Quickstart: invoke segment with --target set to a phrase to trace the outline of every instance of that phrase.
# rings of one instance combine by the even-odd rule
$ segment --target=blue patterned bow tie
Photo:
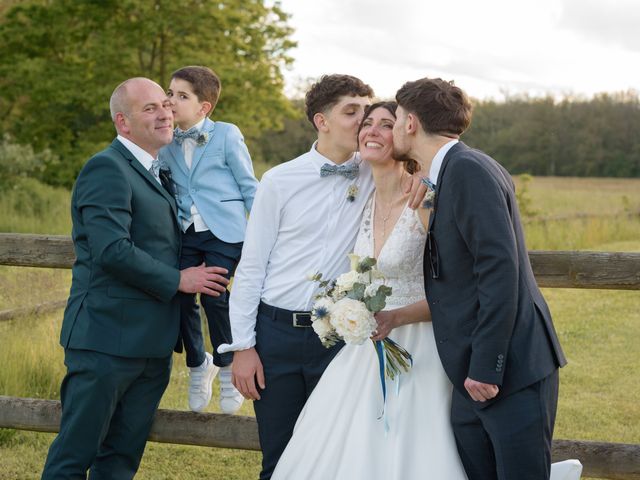
[[[193,127],[186,131],[183,131],[178,128],[174,129],[174,139],[178,145],[182,145],[183,141],[187,138],[190,138],[197,141],[197,140],[200,135],[200,131],[194,127]]]
[[[160,178],[159,174],[160,170],[160,160],[155,158],[152,162],[150,169],[149,167],[149,171],[158,181]]]
[[[355,179],[358,175],[359,169],[358,165],[354,165],[354,164],[346,166],[344,165],[333,165],[326,163],[321,167],[320,173],[321,177],[326,177],[332,175],[339,175],[343,176],[348,179]]]
[[[149,170],[156,178],[159,178],[159,174],[161,163],[159,159],[154,159]]]

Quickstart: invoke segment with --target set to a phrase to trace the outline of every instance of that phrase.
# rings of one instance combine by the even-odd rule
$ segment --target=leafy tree
[[[283,79],[280,68],[292,61],[286,52],[295,45],[289,38],[292,31],[278,2],[269,7],[261,0],[229,0],[216,2],[207,0],[103,0],[99,2],[88,0],[29,0],[8,8],[0,22],[0,131],[9,132],[21,143],[30,144],[37,150],[49,148],[63,160],[59,164],[47,167],[46,180],[54,184],[70,185],[83,162],[99,148],[107,144],[114,134],[108,111],[108,99],[114,87],[124,79],[135,76],[146,76],[166,87],[172,71],[184,65],[202,64],[213,68],[222,78],[222,95],[213,117],[237,124],[247,137],[256,137],[262,130],[281,127],[284,117],[292,114],[290,104],[283,94]]]
[[[21,179],[29,177],[39,177],[45,169],[47,165],[55,164],[57,160],[53,154],[48,150],[44,150],[36,154],[30,145],[21,145],[14,143],[9,135],[6,133],[0,142],[0,188],[4,189],[14,186]]]
[[[283,128],[277,129],[270,129],[263,132],[259,140],[251,151],[253,158],[259,158],[265,162],[274,165],[290,160],[308,151],[317,137],[317,133],[307,118],[304,112],[304,101],[300,99],[292,100],[292,106],[295,111],[295,116],[284,120]]]

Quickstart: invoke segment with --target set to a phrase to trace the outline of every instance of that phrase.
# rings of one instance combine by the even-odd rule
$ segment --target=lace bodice
[[[417,212],[406,206],[402,212],[379,254],[377,267],[385,276],[387,285],[392,286],[392,294],[386,300],[387,305],[385,309],[394,309],[425,299],[423,269],[423,260],[426,231],[420,220]],[[354,250],[360,256],[374,256],[373,233],[373,217],[375,210],[375,195],[372,195],[365,208]]]

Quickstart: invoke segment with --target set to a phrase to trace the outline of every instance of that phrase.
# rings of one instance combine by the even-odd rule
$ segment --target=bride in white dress
[[[387,381],[386,406],[383,399],[377,356],[372,343],[345,346],[328,367],[299,417],[292,437],[275,470],[272,480],[405,480],[432,479],[463,480],[467,478],[459,459],[450,423],[451,385],[443,369],[437,352],[424,293],[422,263],[426,232],[426,211],[409,209],[403,183],[410,175],[391,156],[395,104],[387,102],[374,105],[367,110],[359,138],[361,157],[371,164],[377,190],[365,209],[355,248],[357,255],[377,257],[379,269],[392,289],[385,311],[378,313],[378,340],[387,335],[413,355],[413,368],[408,372],[396,377],[396,381]]]

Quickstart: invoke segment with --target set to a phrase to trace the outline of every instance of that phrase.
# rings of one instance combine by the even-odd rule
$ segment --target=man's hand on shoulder
[[[471,397],[475,401],[483,402],[494,398],[499,392],[499,386],[492,384],[488,384],[476,381],[468,377],[467,377],[464,383],[465,388]]]
[[[421,177],[420,172],[415,172],[411,177],[411,182],[407,186],[404,193],[409,193],[409,207],[415,210],[421,206],[425,196],[427,192],[427,186],[421,182]]]
[[[234,352],[232,368],[232,381],[234,385],[245,398],[253,400],[259,400],[260,396],[256,384],[263,390],[265,387],[265,383],[263,367],[258,354],[254,347],[249,349]]]
[[[178,290],[185,293],[201,293],[217,297],[226,290],[229,280],[223,276],[229,272],[221,267],[206,267],[204,263],[196,267],[190,267],[180,271],[180,278]]]

